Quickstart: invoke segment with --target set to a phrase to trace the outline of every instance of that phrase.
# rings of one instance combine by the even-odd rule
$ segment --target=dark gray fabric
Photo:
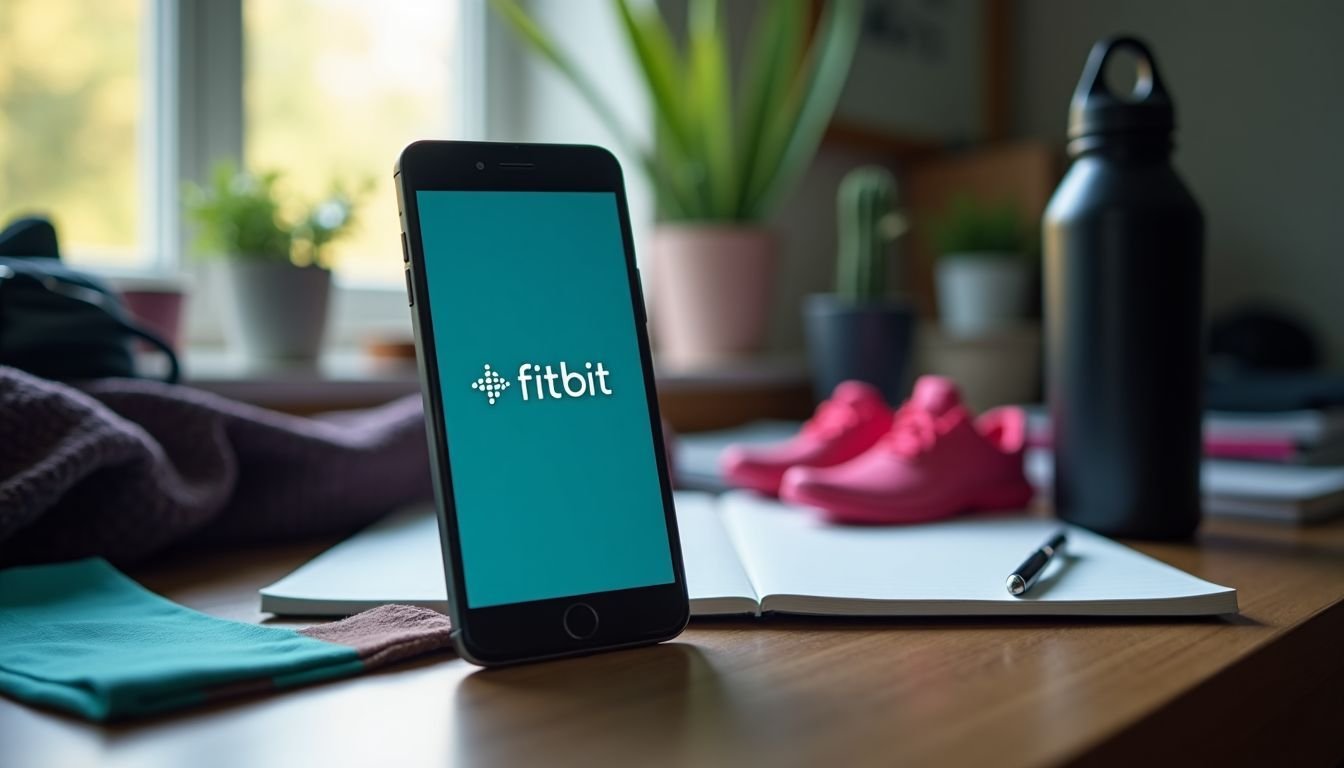
[[[106,379],[87,383],[77,389],[0,366],[0,566],[100,555],[118,564],[130,563],[177,546],[250,544],[345,532],[375,520],[390,509],[432,496],[420,398],[412,396],[375,409],[309,418],[292,417],[241,404],[186,387],[129,379]]]

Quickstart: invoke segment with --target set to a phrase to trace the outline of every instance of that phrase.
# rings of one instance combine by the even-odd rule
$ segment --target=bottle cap
[[[1129,35],[1102,39],[1093,45],[1071,103],[1068,134],[1070,140],[1101,134],[1170,134],[1175,126],[1174,109],[1149,49],[1142,41]],[[1137,57],[1138,76],[1132,94],[1117,95],[1107,86],[1104,74],[1107,62],[1114,52],[1124,49],[1132,51]]]

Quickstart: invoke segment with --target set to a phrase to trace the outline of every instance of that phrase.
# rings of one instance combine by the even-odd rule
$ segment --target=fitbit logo
[[[535,363],[524,363],[519,366],[516,379],[523,402],[553,399],[607,396],[614,394],[608,381],[609,372],[601,362],[596,363],[586,362],[581,369],[570,370],[566,363],[561,362],[557,369],[548,364],[543,366]],[[471,388],[484,393],[490,406],[494,405],[511,386],[512,382],[486,363],[482,375],[471,383]]]
[[[493,405],[506,389],[510,387],[511,383],[497,372],[491,369],[491,365],[485,364],[483,375],[471,384],[472,389],[478,390],[484,393],[487,397],[489,404]]]

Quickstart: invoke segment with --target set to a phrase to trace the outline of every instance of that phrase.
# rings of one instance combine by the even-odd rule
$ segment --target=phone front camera
[[[484,170],[485,166],[484,162],[478,161],[477,161],[475,165],[475,166],[478,171],[483,170]]]

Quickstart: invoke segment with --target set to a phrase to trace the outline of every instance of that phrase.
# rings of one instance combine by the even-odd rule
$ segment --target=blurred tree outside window
[[[0,0],[0,226],[20,214],[45,213],[56,221],[62,240],[62,247],[71,262],[90,266],[134,269],[151,267],[155,257],[150,248],[145,203],[151,196],[142,186],[147,177],[141,162],[146,100],[146,25],[149,0]]]
[[[404,145],[419,138],[451,138],[455,117],[458,60],[455,55],[459,14],[456,0],[399,0],[380,4],[363,0],[244,0],[244,48],[245,160],[248,168],[280,170],[286,190],[308,201],[327,195],[334,181],[361,192],[355,231],[331,247],[334,266],[343,283],[402,285],[402,267],[391,167]]]

